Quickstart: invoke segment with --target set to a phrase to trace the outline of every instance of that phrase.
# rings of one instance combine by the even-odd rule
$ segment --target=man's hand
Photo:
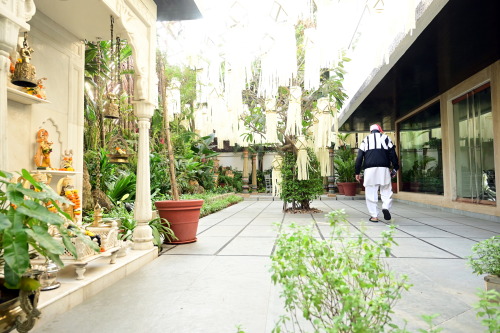
[[[360,182],[360,178],[361,178],[359,174],[357,174],[356,173],[355,178],[358,182]]]
[[[392,178],[396,177],[397,173],[397,171],[396,170],[392,170],[390,173],[390,174]]]

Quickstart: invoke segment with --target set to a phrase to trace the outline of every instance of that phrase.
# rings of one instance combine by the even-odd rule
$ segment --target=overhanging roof
[[[500,21],[497,16],[500,11],[500,1],[482,1],[464,0],[447,2],[434,0],[433,4],[446,3],[425,27],[410,45],[406,45],[404,39],[395,49],[397,61],[376,70],[354,97],[339,117],[340,131],[367,131],[371,123],[384,123],[384,130],[394,130],[394,120],[407,114],[414,109],[451,88],[469,77],[500,59]]]
[[[42,12],[51,19],[59,24],[76,36],[81,39],[94,40],[98,37],[105,40],[110,38],[110,18],[111,12],[103,0],[68,0],[64,1],[48,0],[35,0],[35,4],[38,12]],[[201,18],[201,14],[193,0],[154,0],[154,2],[150,0],[142,2],[154,14],[156,3],[157,21],[168,21],[187,20]],[[114,32],[115,36],[125,36],[125,28],[121,25],[120,20],[115,20]]]
[[[172,21],[187,20],[198,19],[202,17],[202,16],[194,0],[154,0],[157,6],[157,21]]]

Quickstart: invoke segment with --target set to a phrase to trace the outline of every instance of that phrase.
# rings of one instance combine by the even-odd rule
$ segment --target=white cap
[[[375,130],[380,132],[382,133],[383,131],[381,127],[379,126],[381,125],[375,124],[374,124],[370,126],[370,132]]]

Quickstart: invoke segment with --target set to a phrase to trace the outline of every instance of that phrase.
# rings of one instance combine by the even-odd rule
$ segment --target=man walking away
[[[364,138],[359,148],[355,166],[356,180],[360,182],[360,174],[362,167],[364,170],[364,182],[366,202],[367,208],[370,215],[369,221],[374,222],[378,222],[378,194],[379,188],[382,201],[382,211],[385,220],[390,220],[391,216],[390,211],[392,203],[392,194],[391,177],[395,177],[399,167],[398,158],[395,150],[395,146],[387,135],[383,134],[382,128],[377,124],[370,125],[370,134]],[[392,165],[392,172],[389,170]]]

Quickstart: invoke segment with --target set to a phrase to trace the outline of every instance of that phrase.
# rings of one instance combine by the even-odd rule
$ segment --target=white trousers
[[[392,187],[391,183],[384,185],[365,185],[365,195],[367,208],[369,213],[371,217],[378,217],[378,209],[377,205],[378,201],[378,191],[380,188],[380,194],[382,202],[382,209],[386,209],[390,210],[392,205]]]

